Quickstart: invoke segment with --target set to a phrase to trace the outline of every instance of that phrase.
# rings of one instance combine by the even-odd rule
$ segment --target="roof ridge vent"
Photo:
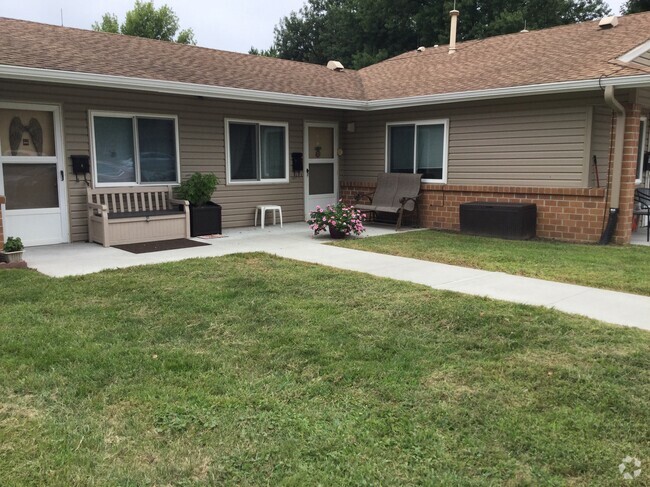
[[[600,29],[608,29],[616,27],[618,24],[618,17],[616,16],[608,16],[601,19],[598,24]]]
[[[330,60],[327,64],[327,68],[334,71],[343,71],[344,67],[342,63],[338,61],[334,60]]]

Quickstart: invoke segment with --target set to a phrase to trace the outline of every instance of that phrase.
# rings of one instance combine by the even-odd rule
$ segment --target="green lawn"
[[[536,240],[530,241],[516,241],[472,236],[430,230],[359,239],[349,239],[335,244],[344,247],[468,267],[595,287],[622,291],[650,296],[650,247],[636,246],[611,246],[588,245]]]
[[[649,460],[648,426],[650,422],[650,333],[609,325],[549,310],[436,291],[428,288],[256,254],[164,264],[57,280],[24,270],[0,272],[0,486],[281,485],[498,485],[622,485],[617,467],[626,454]],[[635,485],[648,482],[650,471],[646,467]]]

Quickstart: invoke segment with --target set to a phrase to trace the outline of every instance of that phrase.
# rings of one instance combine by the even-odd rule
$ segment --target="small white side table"
[[[265,217],[267,211],[273,211],[273,224],[276,225],[276,211],[278,215],[279,213],[280,225],[283,229],[283,222],[282,211],[281,206],[277,205],[257,205],[255,212],[255,227],[257,226],[258,216],[258,212],[261,218],[261,228],[264,229],[265,225]]]

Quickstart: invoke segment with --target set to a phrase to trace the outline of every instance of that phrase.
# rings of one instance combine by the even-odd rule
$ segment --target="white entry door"
[[[64,160],[63,156],[59,108],[55,106],[0,103],[0,194],[6,195],[6,204],[2,206],[4,232],[5,238],[9,236],[20,237],[26,246],[32,246],[67,242],[69,237],[66,200]]]
[[[305,126],[305,145],[304,150],[305,172],[305,212],[308,219],[310,211],[314,210],[317,206],[324,207],[330,204],[334,204],[338,199],[339,184],[338,171],[338,125],[334,123],[325,123],[307,122]]]

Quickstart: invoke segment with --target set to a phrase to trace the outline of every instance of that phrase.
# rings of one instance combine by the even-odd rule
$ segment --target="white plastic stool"
[[[258,216],[259,211],[261,218],[261,228],[264,229],[265,225],[265,221],[266,211],[273,211],[273,224],[276,225],[276,210],[279,215],[281,228],[283,228],[283,222],[282,211],[281,206],[277,205],[257,205],[255,213],[255,227],[257,226]]]

